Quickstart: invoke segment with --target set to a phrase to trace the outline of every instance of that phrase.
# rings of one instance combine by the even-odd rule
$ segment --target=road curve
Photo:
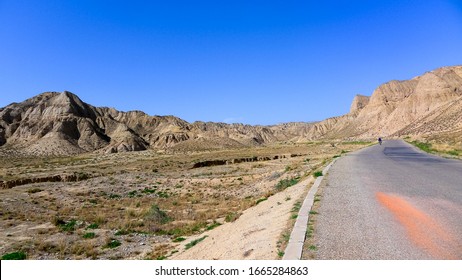
[[[322,195],[315,230],[315,242],[318,249],[316,255],[318,259],[462,259],[462,162],[429,155],[400,140],[388,140],[381,145],[376,145],[344,156],[331,168]]]

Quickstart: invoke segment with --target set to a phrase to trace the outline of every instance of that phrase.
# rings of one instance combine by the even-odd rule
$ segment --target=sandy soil
[[[260,260],[271,259],[278,259],[278,254],[277,243],[286,227],[291,215],[291,210],[295,202],[302,197],[309,189],[313,182],[313,177],[309,178],[271,197],[257,205],[244,211],[240,218],[232,223],[228,223],[202,235],[189,238],[182,243],[186,244],[197,239],[207,236],[204,240],[188,250],[183,250],[172,257],[172,259],[220,259],[224,260],[245,259],[256,259]]]

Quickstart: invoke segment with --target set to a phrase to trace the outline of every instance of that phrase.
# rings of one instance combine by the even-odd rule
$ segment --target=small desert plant
[[[216,222],[215,220],[212,225],[207,226],[206,230],[208,231],[213,229],[221,225],[221,223]]]
[[[192,241],[185,245],[185,249],[187,250],[193,247],[204,240],[204,239],[208,237],[209,236],[203,236],[203,237]]]
[[[256,201],[256,205],[257,205],[262,202],[267,200],[267,198],[263,197],[265,198],[261,198]]]
[[[91,239],[96,237],[96,234],[93,232],[89,232],[85,233],[82,237],[86,239]]]
[[[62,231],[69,232],[73,232],[77,223],[77,221],[75,220],[71,220],[67,222],[57,217],[55,217],[54,222],[55,226],[59,227]]]
[[[174,239],[173,242],[178,243],[183,241],[187,239],[183,237],[178,237]]]
[[[298,202],[296,202],[291,210],[293,212],[299,212],[301,208],[302,204],[299,200]]]
[[[225,221],[228,222],[233,222],[239,218],[239,214],[235,212],[230,212],[232,213],[228,213],[225,218]]]
[[[152,194],[156,192],[156,191],[155,189],[151,189],[146,187],[140,192],[147,194]]]
[[[322,171],[318,171],[314,172],[313,176],[316,178],[322,176],[323,176],[323,175]]]
[[[113,249],[118,247],[122,244],[121,243],[119,240],[113,239],[109,239],[106,244],[103,248],[104,249],[108,249],[106,248]]]
[[[293,178],[280,180],[276,186],[274,187],[279,191],[281,191],[298,183],[300,179],[299,177],[295,177]]]
[[[27,256],[26,255],[24,252],[19,251],[17,252],[9,253],[2,256],[1,260],[25,260]]]
[[[96,223],[94,223],[90,224],[87,228],[88,229],[96,229],[100,226]]]
[[[153,204],[147,214],[147,218],[154,221],[154,222],[162,224],[165,224],[171,221],[172,219],[168,216],[166,212],[162,211],[157,204]]]

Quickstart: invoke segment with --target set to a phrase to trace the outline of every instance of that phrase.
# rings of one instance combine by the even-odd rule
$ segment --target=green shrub
[[[427,143],[416,141],[411,141],[413,142],[409,142],[412,144],[423,151],[428,152],[426,153],[430,153],[435,150],[432,149],[432,145],[431,143]]]
[[[187,239],[183,237],[178,237],[174,239],[173,242],[178,243],[183,241]]]
[[[9,253],[2,256],[1,260],[25,260],[27,256],[26,255],[24,252],[19,251],[17,252]]]
[[[302,204],[300,201],[298,202],[296,202],[291,210],[291,212],[299,212],[301,208]]]
[[[300,179],[299,177],[295,177],[293,178],[287,179],[283,179],[278,182],[278,184],[274,187],[279,191],[281,191],[298,183]]]
[[[208,226],[207,226],[206,230],[208,231],[213,229],[221,225],[222,225],[222,224],[215,221],[214,220],[213,224],[212,224]]]
[[[267,200],[267,198],[261,198],[256,201],[256,205],[257,205],[262,202]]]
[[[322,171],[318,171],[314,172],[313,176],[316,178],[322,176],[323,176],[323,175]]]
[[[140,192],[147,194],[152,194],[156,192],[156,191],[155,189],[151,189],[146,187]]]
[[[94,223],[90,224],[87,228],[88,229],[96,229],[100,226],[96,223]]]
[[[166,212],[162,211],[158,206],[157,204],[153,204],[151,207],[151,208],[147,214],[147,218],[154,221],[155,222],[161,224],[165,224],[171,221],[172,219],[168,216]]]
[[[110,239],[103,248],[105,249],[110,248],[108,249],[113,249],[119,247],[121,244],[122,243],[118,240],[114,239]]]
[[[62,231],[69,232],[73,232],[77,223],[77,221],[73,219],[67,222],[61,219],[56,217],[54,222],[55,226],[59,227]]]
[[[87,239],[91,239],[96,237],[96,234],[93,232],[88,232],[84,234],[83,237],[83,238]]]
[[[194,240],[185,245],[185,249],[187,250],[193,247],[204,240],[204,239],[208,237],[209,236],[204,236],[204,237]]]

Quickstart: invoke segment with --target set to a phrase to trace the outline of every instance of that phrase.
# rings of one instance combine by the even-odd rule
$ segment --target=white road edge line
[[[337,159],[334,159],[331,163],[324,168],[322,172],[323,176],[317,177],[314,183],[310,189],[305,199],[299,212],[287,246],[284,253],[283,260],[300,260],[302,255],[303,248],[309,219],[309,214],[311,210],[314,203],[314,199],[317,192],[318,188],[327,172]]]

